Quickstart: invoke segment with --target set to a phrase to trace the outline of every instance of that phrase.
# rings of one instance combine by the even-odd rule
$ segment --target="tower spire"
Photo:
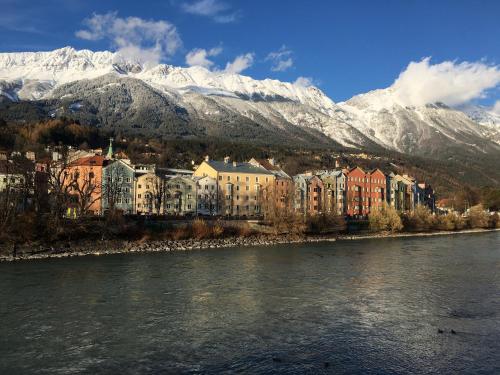
[[[109,144],[108,153],[107,151],[106,159],[112,159],[113,157],[113,150],[112,146],[113,142],[113,138],[111,136],[109,139],[110,144],[109,142]]]

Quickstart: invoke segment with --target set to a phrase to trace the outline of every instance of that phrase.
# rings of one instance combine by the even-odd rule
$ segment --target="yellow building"
[[[135,199],[135,212],[140,215],[143,214],[149,215],[154,214],[160,215],[164,214],[164,205],[165,183],[164,179],[154,173],[145,173],[147,174],[140,175],[136,178]]]
[[[249,217],[262,215],[263,192],[266,191],[268,186],[273,186],[275,178],[274,174],[261,167],[244,162],[242,163],[230,161],[229,157],[224,158],[224,161],[214,161],[206,157],[199,167],[194,171],[194,176],[204,177],[208,176],[215,179],[217,184],[217,191],[219,214],[231,216]]]

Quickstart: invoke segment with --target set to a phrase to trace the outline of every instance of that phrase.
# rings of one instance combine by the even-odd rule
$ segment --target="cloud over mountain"
[[[418,62],[411,62],[399,76],[391,87],[400,102],[409,106],[420,106],[430,103],[441,102],[450,106],[455,106],[463,104],[475,99],[484,97],[487,90],[495,87],[500,84],[500,70],[499,66],[488,65],[482,62],[463,62],[447,61],[437,64],[431,64],[429,56]]]
[[[219,55],[222,51],[222,47],[215,47],[208,50],[200,48],[196,48],[187,53],[185,60],[188,66],[201,66],[210,69],[215,63],[208,58],[213,57]]]
[[[182,44],[182,42],[175,26],[169,22],[163,20],[157,21],[151,20],[147,20],[137,17],[120,18],[116,12],[110,12],[105,14],[100,14],[94,13],[91,18],[87,18],[82,22],[87,28],[76,31],[76,36],[82,39],[93,41],[105,39],[109,40],[112,47],[117,49],[120,54],[126,57],[142,63],[157,63],[164,59],[173,55]]]
[[[228,62],[225,67],[224,72],[229,73],[233,73],[238,74],[245,70],[251,66],[253,65],[254,59],[254,54],[252,53],[248,53],[237,56],[232,62]]]
[[[280,72],[284,71],[292,67],[293,65],[292,51],[284,45],[278,50],[270,53],[266,56],[266,61],[272,61],[271,71]]]

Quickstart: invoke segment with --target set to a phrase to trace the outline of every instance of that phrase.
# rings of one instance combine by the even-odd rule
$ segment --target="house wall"
[[[133,168],[119,160],[105,166],[102,170],[102,213],[109,209],[109,204],[107,195],[107,184],[109,183],[119,187],[121,191],[117,195],[117,199],[115,203],[115,209],[121,210],[125,214],[133,214],[135,211],[135,195],[134,188],[135,190],[134,172]]]
[[[269,184],[274,186],[275,176],[271,174],[248,173],[217,171],[204,161],[194,173],[195,176],[209,176],[215,179],[220,190],[218,206],[219,206],[219,211],[222,215],[241,216],[259,216],[262,212],[261,204],[266,199],[263,195],[268,189]]]
[[[196,181],[189,177],[174,177],[165,181],[165,213],[169,215],[179,215],[183,216],[188,215],[195,215],[197,212],[197,192]]]

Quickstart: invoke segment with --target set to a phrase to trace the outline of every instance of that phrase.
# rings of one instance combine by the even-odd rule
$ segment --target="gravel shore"
[[[269,246],[281,244],[296,244],[301,243],[324,242],[386,238],[417,237],[474,233],[481,233],[495,231],[499,231],[500,229],[469,229],[471,230],[416,233],[386,233],[327,236],[311,236],[301,237],[284,235],[278,236],[257,235],[248,237],[236,237],[216,239],[204,239],[170,240],[135,242],[123,241],[100,241],[64,244],[52,247],[38,248],[19,248],[16,258],[10,255],[0,255],[0,262],[28,260],[38,260],[52,258],[65,258],[79,256],[96,256],[113,254],[155,252],[169,252],[178,251],[201,250],[236,247],[263,246]]]

